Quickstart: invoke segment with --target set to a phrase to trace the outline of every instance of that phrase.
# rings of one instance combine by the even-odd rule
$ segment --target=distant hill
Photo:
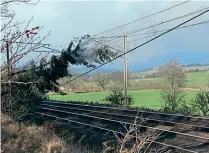
[[[132,77],[143,77],[149,74],[151,74],[157,72],[158,69],[156,68],[148,68],[150,69],[146,69],[135,71],[132,72]]]
[[[72,71],[76,73],[84,73],[92,69],[83,67],[78,68],[74,67],[73,69],[72,67]],[[97,70],[100,71],[105,72],[111,72],[116,71],[118,70],[110,69],[103,69],[101,68]],[[88,74],[94,74],[98,71],[95,70],[96,71],[92,71],[91,73]]]
[[[140,71],[141,72],[145,72],[151,70],[153,70],[153,68],[148,68],[140,70],[131,71],[132,73]]]
[[[209,64],[190,64],[188,65],[182,65],[182,68],[185,70],[192,70],[190,69],[196,70],[194,69],[203,70],[209,70]]]
[[[139,70],[131,71],[132,75],[132,77],[139,77],[139,76],[143,77],[149,74],[151,74],[157,72],[158,68],[159,67],[154,67],[156,68],[148,68]],[[184,70],[188,71],[192,69],[195,70],[195,69],[202,70],[209,70],[209,64],[204,64],[197,63],[193,64],[183,64],[181,65]],[[77,75],[80,74],[87,72],[87,71],[91,69],[90,68],[80,67],[73,67],[71,71],[75,74]],[[116,71],[123,71],[123,69],[118,70],[110,69],[104,69],[100,68],[98,71],[106,72],[107,73],[113,72]],[[91,71],[93,72],[91,72],[87,75],[90,76],[94,75],[97,71]]]
[[[203,64],[198,63],[194,64],[183,64],[180,66],[185,67],[192,67],[201,66],[199,67],[209,66],[209,64]]]
[[[185,69],[186,71],[198,69],[199,70],[209,70],[209,64],[187,64],[187,65],[185,64],[183,65],[181,65],[184,71]],[[154,68],[150,68],[136,71],[133,71],[132,74],[133,77],[137,76],[138,78],[139,76],[143,77],[149,74],[151,74],[157,71],[158,69],[158,67]]]

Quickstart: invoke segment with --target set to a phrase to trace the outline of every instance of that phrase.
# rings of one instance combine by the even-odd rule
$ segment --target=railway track
[[[76,124],[85,124],[90,127],[97,128],[111,132],[115,132],[126,133],[125,129],[123,125],[128,126],[128,127],[133,125],[134,121],[141,124],[137,124],[140,130],[143,131],[151,130],[156,131],[161,134],[159,138],[161,138],[154,143],[159,145],[161,144],[167,145],[167,147],[171,148],[177,152],[200,152],[202,153],[209,152],[209,118],[205,117],[186,116],[178,114],[169,114],[157,112],[152,112],[136,110],[122,109],[103,106],[87,105],[85,104],[73,103],[57,102],[49,101],[43,101],[41,105],[41,112],[36,112],[43,115],[54,118],[58,117],[61,120],[67,120],[71,122],[79,122]],[[137,113],[138,115],[137,120],[136,117]],[[166,139],[166,144],[164,142]]]

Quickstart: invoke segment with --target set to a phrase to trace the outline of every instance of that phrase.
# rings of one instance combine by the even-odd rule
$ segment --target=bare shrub
[[[124,72],[120,71],[114,71],[110,73],[108,74],[110,75],[108,75],[111,80],[117,84],[125,83],[124,82]],[[131,78],[131,73],[128,69],[127,74],[128,84]]]
[[[127,131],[123,134],[119,133],[115,133],[115,136],[117,140],[116,142],[114,141],[108,141],[104,143],[103,142],[104,148],[104,153],[145,153],[152,152],[159,153],[163,151],[164,149],[163,147],[159,148],[153,148],[152,145],[162,132],[158,132],[154,130],[147,131],[141,131],[138,129],[142,126],[139,126],[144,122],[142,118],[136,116],[134,123],[128,127],[126,126],[128,125],[123,125],[126,130]],[[136,122],[138,121],[139,118],[141,121],[140,123]],[[171,151],[172,150],[169,150],[165,152],[167,153]]]
[[[171,61],[167,63],[158,70],[162,73],[165,80],[169,85],[169,88],[172,89],[178,88],[176,89],[183,87],[185,84],[185,75],[183,69],[181,67],[180,63],[178,61],[174,60]]]
[[[101,73],[102,72],[97,72],[97,77],[95,81],[96,81],[97,87],[98,85],[101,89],[102,92],[109,83],[110,81],[110,79],[107,74]]]

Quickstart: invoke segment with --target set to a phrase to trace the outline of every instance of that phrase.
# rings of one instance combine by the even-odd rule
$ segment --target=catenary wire
[[[124,36],[125,35],[129,36],[133,34],[133,33],[137,33],[144,30],[154,27],[158,26],[162,24],[168,23],[179,19],[184,18],[189,16],[194,15],[201,12],[206,10],[209,9],[209,7],[205,7],[207,8],[199,9],[199,10],[188,13],[174,18],[161,22],[148,26],[138,29],[125,32],[112,36],[104,37],[91,37],[94,39],[109,38],[120,38]]]
[[[124,55],[129,53],[147,44],[160,37],[168,33],[181,26],[195,19],[208,12],[209,10],[207,10],[203,12],[183,22],[172,28],[161,34],[160,34],[157,36],[139,45],[128,51],[127,52],[120,55],[114,58],[109,61],[102,64],[84,73],[66,82],[62,84],[62,86],[80,77],[93,71],[113,61],[119,58],[120,57],[124,56]]]
[[[157,12],[143,17],[130,22],[124,24],[116,27],[114,28],[112,28],[108,30],[92,35],[95,36],[108,32],[119,28],[133,23],[139,21],[153,16],[169,10],[184,4],[190,1],[191,0],[187,0],[187,1],[182,2],[178,4],[172,6],[163,10]]]

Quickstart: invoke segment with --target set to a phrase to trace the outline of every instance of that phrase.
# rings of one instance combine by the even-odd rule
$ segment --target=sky
[[[31,24],[31,28],[38,25],[44,27],[39,33],[40,36],[44,36],[50,31],[52,31],[44,42],[52,44],[51,47],[60,50],[67,47],[67,44],[75,37],[79,37],[88,34],[93,35],[129,22],[151,14],[167,8],[182,2],[183,1],[57,1],[42,0],[36,5],[29,5],[23,4],[11,6],[16,12],[15,19],[19,21],[29,20],[33,15],[34,19]],[[209,63],[209,23],[205,24],[186,28],[173,31],[135,50],[127,55],[128,67],[131,70],[143,69],[145,68],[156,67],[172,59],[176,59],[183,64],[200,63],[204,64]],[[190,1],[180,6],[146,19],[122,27],[97,36],[98,37],[119,35],[133,30],[140,29],[178,17],[201,9],[209,7],[209,1]],[[155,32],[157,31],[171,28],[192,17],[198,14],[194,14],[168,23],[158,25],[133,34],[150,33],[151,37],[139,40],[133,40],[142,38],[148,35],[128,36],[126,46],[127,51],[143,43],[156,36]],[[123,69],[123,59],[121,58],[103,67],[103,69]],[[208,13],[184,25],[188,25],[204,21],[209,20],[209,13]],[[111,44],[111,46],[123,51],[123,38],[116,43]],[[34,54],[32,54],[23,60],[27,61],[29,58],[34,58]]]

